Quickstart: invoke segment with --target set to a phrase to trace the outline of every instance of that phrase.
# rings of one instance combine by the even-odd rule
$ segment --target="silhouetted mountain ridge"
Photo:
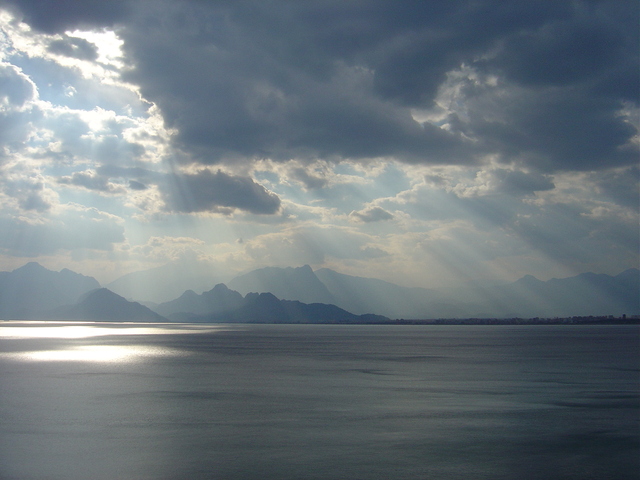
[[[536,317],[562,317],[571,316],[640,314],[640,272],[634,267],[614,276],[603,274],[585,273],[563,279],[539,280],[531,275],[526,275],[512,283],[500,285],[479,282],[462,287],[443,290],[404,287],[380,280],[342,274],[329,269],[320,269],[313,272],[306,266],[298,269],[272,267],[244,275],[241,279],[260,277],[260,285],[252,284],[258,292],[280,291],[290,300],[317,302],[313,292],[320,292],[321,297],[327,297],[324,289],[306,290],[301,294],[303,283],[299,281],[298,271],[303,271],[307,279],[306,284],[311,284],[311,275],[325,286],[332,304],[355,314],[373,313],[395,318],[405,318]],[[267,273],[273,274],[277,280],[273,286]]]
[[[128,322],[132,321],[147,322],[166,322],[167,319],[138,303],[128,301],[123,297],[105,288],[99,288],[83,295],[76,304],[59,307],[43,314],[42,317],[51,320],[75,320],[98,321],[115,321]]]
[[[57,272],[49,270],[35,262],[30,262],[21,267],[10,272],[0,272],[0,319],[29,319],[40,313],[63,305],[75,303],[82,294],[100,287],[99,283],[93,278],[79,274],[67,269]]]
[[[587,272],[572,277],[542,281],[529,274],[512,283],[500,285],[479,282],[445,290],[402,287],[382,280],[345,275],[328,269],[312,270],[310,266],[281,268],[271,267],[254,271],[236,278],[229,284],[256,288],[243,294],[220,283],[199,295],[192,290],[187,290],[177,298],[153,307],[154,313],[146,307],[100,287],[95,279],[64,269],[57,273],[32,262],[11,272],[0,272],[0,319],[60,318],[75,319],[163,321],[163,316],[176,320],[249,322],[358,323],[365,321],[363,315],[374,323],[386,317],[412,319],[447,318],[512,318],[624,315],[640,315],[640,272],[634,267],[614,276]]]
[[[229,289],[225,284],[217,284],[214,288],[199,295],[192,290],[187,290],[178,298],[174,300],[160,304],[154,310],[158,313],[165,316],[178,313],[188,313],[200,315],[211,314],[218,314],[234,310],[241,307],[244,303],[242,295],[236,291]]]
[[[331,304],[335,303],[335,298],[318,278],[308,264],[297,268],[288,267],[284,268],[270,267],[259,269],[237,277],[228,283],[228,287],[244,295],[253,292],[268,292],[283,300],[296,300],[307,303],[320,303]]]
[[[381,323],[388,322],[389,318],[377,315],[354,315],[334,305],[317,303],[307,304],[298,301],[282,300],[270,293],[248,293],[244,298],[241,306],[236,309],[211,313],[207,315],[189,314],[184,313],[171,315],[170,318],[180,321],[224,323],[266,323],[270,324],[315,323],[348,324],[367,323]]]
[[[203,291],[222,280],[210,266],[205,263],[193,259],[185,258],[155,268],[128,273],[104,286],[110,290],[129,299],[134,299],[140,302],[147,302],[160,303],[176,298],[186,290]]]

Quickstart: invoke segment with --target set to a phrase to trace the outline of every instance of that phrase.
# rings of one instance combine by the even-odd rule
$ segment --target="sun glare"
[[[97,47],[98,53],[97,61],[101,63],[114,66],[119,69],[124,65],[122,61],[123,56],[122,49],[124,42],[117,36],[115,32],[109,30],[97,31],[83,31],[78,30],[65,33],[69,36],[83,39],[93,44]]]
[[[70,361],[93,362],[131,362],[142,357],[177,355],[178,351],[164,350],[155,350],[147,347],[135,346],[104,346],[91,345],[61,350],[23,352],[11,355],[22,359],[34,361]]]
[[[181,326],[177,328],[167,325],[156,324],[142,327],[119,323],[109,326],[100,326],[90,323],[78,325],[62,325],[58,322],[22,322],[12,325],[0,326],[0,338],[42,338],[73,339],[115,335],[148,335],[181,334],[217,331],[225,328],[216,326],[192,328]]]
[[[228,330],[228,327],[212,326],[178,326],[157,324],[145,326],[133,326],[121,323],[105,326],[88,323],[79,325],[71,325],[60,322],[37,322],[6,322],[0,329],[0,340],[7,339],[51,339],[58,346],[56,340],[65,340],[88,339],[86,345],[67,345],[61,342],[59,348],[47,350],[26,350],[14,352],[0,352],[0,357],[21,361],[47,361],[108,362],[133,363],[149,358],[186,355],[184,351],[178,349],[143,346],[135,344],[123,345],[92,345],[90,338],[116,335],[141,336],[175,334],[189,334]]]

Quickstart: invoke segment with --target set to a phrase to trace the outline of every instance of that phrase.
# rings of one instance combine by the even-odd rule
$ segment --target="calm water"
[[[269,325],[245,326],[0,323],[0,479],[10,479],[504,479],[640,479],[639,327],[635,326],[305,326]]]

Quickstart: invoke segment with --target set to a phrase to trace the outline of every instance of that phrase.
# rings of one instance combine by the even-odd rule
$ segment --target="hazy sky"
[[[430,287],[474,279],[516,279],[527,273],[545,279],[589,271],[614,274],[638,265],[640,5],[636,0],[590,1],[216,1],[0,0],[0,270],[11,270],[33,259],[54,270],[66,267],[106,282],[126,273],[175,261],[200,259],[221,277],[264,266],[325,266],[347,274],[380,278],[404,285]]]

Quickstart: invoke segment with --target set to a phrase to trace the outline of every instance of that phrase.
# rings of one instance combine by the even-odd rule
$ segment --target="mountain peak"
[[[79,299],[78,304],[80,304],[91,301],[126,301],[125,298],[117,294],[106,288],[102,287],[88,292],[86,293]]]
[[[626,270],[615,276],[614,278],[619,279],[632,279],[637,281],[640,277],[640,270],[636,268],[630,268]]]
[[[330,304],[335,303],[335,298],[329,291],[324,283],[318,278],[309,265],[294,268],[290,267],[285,268],[271,267],[255,270],[235,278],[227,286],[245,295],[251,292],[270,292],[280,299],[289,300],[297,300],[307,303],[321,303]]]
[[[99,321],[144,321],[151,322],[166,321],[166,319],[152,311],[146,307],[136,302],[129,302],[123,297],[113,292],[106,288],[99,288],[83,295],[77,304],[69,307],[58,309],[56,313],[57,316],[63,316],[72,319],[81,319]]]
[[[48,269],[36,262],[30,262],[10,272],[4,272],[0,281],[0,318],[28,319],[48,310],[73,303],[83,294],[100,287],[99,283],[93,278],[81,275],[65,269],[59,273]]]
[[[41,265],[37,262],[29,262],[24,265],[12,271],[12,273],[31,273],[48,272],[51,271]]]
[[[185,291],[179,298],[159,304],[154,310],[159,314],[167,316],[179,314],[211,314],[225,312],[239,307],[243,302],[243,298],[238,292],[231,290],[223,283],[219,283],[210,290],[206,291],[199,295],[192,290]]]
[[[540,280],[535,277],[535,276],[527,274],[528,275],[525,275],[516,282],[516,283],[520,284],[531,285],[535,285],[545,283]]]

